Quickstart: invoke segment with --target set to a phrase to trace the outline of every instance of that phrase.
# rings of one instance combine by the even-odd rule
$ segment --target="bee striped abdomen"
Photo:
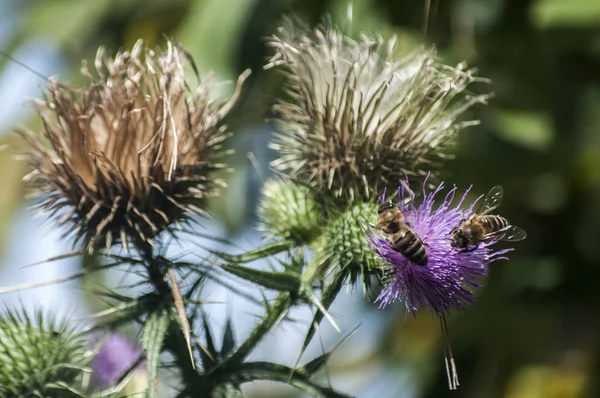
[[[482,220],[486,227],[487,232],[490,233],[498,231],[510,225],[507,219],[503,217],[495,215],[487,215],[482,217]]]
[[[395,250],[401,253],[412,262],[417,265],[427,265],[428,261],[428,256],[421,238],[413,231],[407,228],[402,228],[399,232],[393,235],[392,238]]]

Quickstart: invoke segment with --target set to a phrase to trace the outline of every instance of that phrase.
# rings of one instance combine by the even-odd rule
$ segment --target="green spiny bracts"
[[[368,202],[368,203],[357,202],[352,204],[340,214],[334,217],[328,225],[324,234],[323,244],[321,248],[331,263],[330,271],[337,273],[342,272],[348,275],[351,285],[355,286],[360,279],[366,292],[370,287],[371,277],[381,278],[383,273],[382,263],[370,248],[363,229],[369,227],[365,224],[373,222],[377,214],[377,204]]]
[[[74,391],[81,391],[83,375],[91,358],[91,352],[87,343],[80,334],[64,325],[60,325],[52,320],[48,320],[40,313],[33,319],[26,314],[13,311],[6,311],[0,318],[0,397],[51,397],[56,398],[81,396]]]
[[[261,228],[271,236],[293,240],[299,243],[309,243],[321,233],[321,217],[323,210],[315,194],[305,187],[295,184],[291,180],[268,180],[263,186],[262,197],[259,207],[259,215],[261,222]]]

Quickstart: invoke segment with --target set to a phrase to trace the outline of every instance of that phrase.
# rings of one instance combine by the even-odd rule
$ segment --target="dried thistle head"
[[[132,243],[137,246],[149,244],[161,231],[171,231],[193,215],[203,213],[202,207],[205,199],[215,194],[215,189],[224,183],[211,176],[212,171],[226,167],[221,158],[227,153],[222,144],[228,134],[220,122],[234,104],[247,73],[240,76],[236,92],[225,104],[216,104],[209,97],[209,87],[205,81],[192,91],[185,80],[184,67],[187,59],[194,66],[191,56],[174,43],[168,42],[166,51],[157,53],[147,48],[139,40],[130,52],[119,52],[113,57],[106,54],[103,48],[99,48],[94,65],[96,73],[92,73],[84,62],[81,72],[90,82],[86,87],[74,87],[55,81],[51,81],[42,100],[37,100],[37,110],[43,122],[43,130],[40,135],[29,131],[20,131],[29,145],[28,160],[34,171],[30,175],[42,208],[55,213],[60,223],[70,224],[78,241],[82,240],[90,251],[97,248],[108,248],[118,240],[126,247]]]
[[[280,153],[280,158],[274,161],[273,166],[331,192],[335,197],[360,198],[371,198],[389,184],[397,184],[406,175],[425,175],[424,169],[430,170],[433,163],[448,157],[445,149],[457,131],[475,122],[456,123],[456,118],[474,103],[485,102],[488,96],[470,96],[463,93],[468,85],[475,80],[474,72],[461,63],[455,68],[435,63],[435,49],[421,49],[400,60],[394,60],[395,37],[387,42],[380,37],[369,38],[365,36],[358,42],[346,36],[335,27],[317,27],[313,32],[289,20],[268,43],[277,51],[267,67],[280,66],[286,74],[289,98],[273,107],[281,131],[271,146]]]

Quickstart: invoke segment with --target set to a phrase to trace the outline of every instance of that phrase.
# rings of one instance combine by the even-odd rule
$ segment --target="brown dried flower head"
[[[147,48],[139,40],[130,52],[120,52],[111,58],[102,47],[98,50],[94,65],[96,73],[89,72],[85,61],[80,72],[89,80],[89,86],[78,88],[55,81],[50,82],[43,99],[35,102],[44,127],[41,134],[20,130],[28,144],[28,161],[34,170],[28,177],[33,183],[42,208],[51,211],[59,222],[70,225],[77,241],[83,241],[89,251],[99,248],[109,248],[118,241],[126,247],[152,244],[154,238],[163,231],[172,231],[196,214],[201,214],[204,200],[214,194],[223,181],[211,177],[212,172],[226,166],[221,160],[227,152],[222,145],[228,134],[220,122],[236,102],[242,84],[248,73],[241,74],[235,93],[226,103],[216,104],[209,97],[209,85],[204,81],[193,92],[184,78],[184,66],[187,60],[194,66],[191,56],[174,43],[168,42],[166,51],[157,53]]]
[[[486,101],[487,95],[471,96],[464,94],[466,87],[475,80],[474,72],[461,63],[455,68],[435,63],[435,49],[420,49],[400,60],[394,60],[395,37],[386,42],[380,37],[371,38],[364,36],[357,42],[346,36],[335,27],[318,26],[313,32],[294,21],[288,21],[268,43],[277,51],[266,68],[281,66],[287,78],[288,100],[279,103],[273,108],[281,131],[271,145],[281,156],[272,163],[274,167],[328,191],[336,197],[356,198],[370,198],[387,186],[398,184],[405,174],[423,176],[441,160],[449,157],[445,150],[457,131],[476,122],[456,123],[456,118],[473,104]]]

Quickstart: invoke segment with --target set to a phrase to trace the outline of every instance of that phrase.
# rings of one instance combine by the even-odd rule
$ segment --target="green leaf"
[[[547,28],[564,27],[579,28],[596,27],[600,18],[600,2],[587,0],[539,0],[532,6],[532,19],[534,24],[539,28]]]
[[[187,48],[197,61],[200,70],[214,70],[219,72],[219,79],[234,77],[230,62],[238,51],[238,39],[243,33],[244,26],[249,10],[254,4],[256,0],[206,0],[193,2],[186,19],[182,23],[176,37],[183,43],[188,43]]]
[[[322,293],[321,302],[324,308],[328,310],[343,286],[346,277],[346,273],[340,271]],[[321,310],[317,309],[305,338],[298,360],[300,360],[300,358],[312,340],[313,337],[325,314]]]
[[[554,130],[549,115],[545,113],[533,112],[526,112],[510,110],[498,110],[495,114],[495,120],[499,130],[498,133],[501,138],[511,143],[531,150],[542,151],[547,150],[552,144],[554,137]]]
[[[281,291],[288,291],[293,292],[297,291],[300,285],[299,275],[295,275],[285,272],[276,272],[264,271],[233,264],[222,264],[221,268],[241,278],[260,285],[266,288]]]
[[[235,339],[232,326],[231,318],[228,317],[226,322],[221,351],[221,356],[226,356],[231,353],[235,345]]]
[[[289,292],[281,292],[272,304],[266,303],[265,307],[266,313],[261,320],[255,327],[243,343],[230,355],[226,357],[224,361],[218,365],[224,369],[234,368],[243,362],[256,346],[264,337],[269,332],[284,319],[293,303]]]
[[[330,358],[334,351],[344,343],[357,331],[361,324],[359,324],[341,339],[332,349],[310,361],[300,368],[296,369],[295,372],[308,375],[312,375],[320,370],[327,362]]]
[[[331,388],[320,386],[310,380],[308,376],[298,372],[292,373],[292,369],[286,366],[267,362],[250,362],[239,364],[231,373],[235,374],[237,378],[244,382],[259,380],[268,380],[280,382],[288,384],[315,397],[342,398],[347,398],[351,396],[336,391]]]
[[[31,36],[42,35],[48,39],[52,39],[58,43],[73,46],[80,42],[82,37],[85,37],[93,31],[103,20],[105,14],[111,10],[109,3],[101,1],[61,0],[57,0],[50,2],[35,2],[29,9],[27,27]],[[65,18],[66,14],[70,18]],[[56,22],[61,20],[61,24]]]
[[[208,321],[204,313],[203,318],[203,322],[206,344],[206,349],[208,353],[203,350],[200,350],[201,359],[205,370],[212,368],[216,364],[215,360],[218,356],[215,346],[214,341]]]
[[[145,324],[142,337],[142,346],[146,352],[148,367],[148,388],[145,396],[148,398],[154,397],[154,387],[158,371],[159,360],[163,345],[170,323],[170,315],[168,309],[162,308],[150,314]]]
[[[232,255],[222,252],[213,251],[212,253],[228,262],[235,263],[245,263],[277,254],[295,247],[295,243],[291,241],[283,240],[281,241],[275,242],[258,249],[249,251],[243,254],[237,255]]]

